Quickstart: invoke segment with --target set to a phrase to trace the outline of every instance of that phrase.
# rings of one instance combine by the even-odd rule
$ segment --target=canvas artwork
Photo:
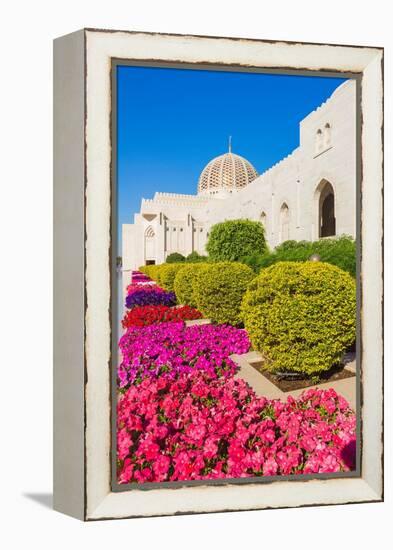
[[[84,29],[54,40],[54,509],[85,521],[108,519],[382,501],[383,493],[383,48],[90,29]]]
[[[353,475],[358,468],[358,315],[357,306],[358,224],[357,191],[359,183],[358,147],[359,91],[357,80],[339,75],[319,75],[153,66],[120,62],[114,68],[116,130],[114,136],[117,252],[116,273],[117,309],[117,350],[114,367],[116,406],[114,410],[116,464],[114,485],[123,490],[146,484],[185,483],[316,476]]]

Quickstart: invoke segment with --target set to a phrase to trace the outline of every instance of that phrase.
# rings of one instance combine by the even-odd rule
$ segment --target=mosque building
[[[194,251],[206,255],[205,247],[210,230],[213,225],[224,220],[245,218],[262,222],[269,247],[273,248],[287,240],[310,240],[339,235],[356,235],[356,85],[354,80],[347,80],[336,89],[327,101],[304,118],[299,125],[300,138],[298,147],[288,156],[260,175],[248,160],[233,152],[230,144],[228,152],[210,160],[200,175],[196,195],[164,193],[156,192],[152,199],[142,199],[140,211],[134,215],[134,222],[122,225],[122,253],[123,273],[145,264],[162,264],[170,253],[178,252],[186,256]]]

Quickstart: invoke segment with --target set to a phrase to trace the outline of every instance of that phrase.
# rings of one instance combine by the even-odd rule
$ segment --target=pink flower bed
[[[191,311],[171,307],[175,302],[175,294],[166,292],[141,272],[133,272],[131,282],[127,289],[127,313],[123,321],[126,331],[118,343],[124,359],[118,369],[118,412],[117,417],[118,483],[133,483],[324,473],[347,471],[355,468],[356,440],[356,418],[346,401],[333,390],[309,389],[297,399],[289,397],[286,403],[257,396],[244,380],[233,377],[239,367],[229,358],[232,353],[245,354],[251,345],[245,330],[223,325],[205,325],[186,327],[181,319],[190,317]]]
[[[167,292],[154,281],[146,275],[142,273],[137,271],[133,271],[131,277],[131,283],[127,287],[127,297],[135,293],[142,291],[150,292],[155,293],[161,293],[165,294]]]
[[[151,291],[152,292],[160,292],[164,293],[166,291],[163,289],[154,282],[153,281],[149,281],[147,282],[140,282],[134,283],[134,282],[127,286],[127,295],[130,295],[137,291],[144,290],[147,292]]]
[[[345,400],[332,390],[309,389],[298,399],[289,398],[287,403],[258,397],[243,380],[232,377],[212,378],[200,372],[179,375],[174,381],[165,376],[145,378],[139,386],[132,386],[118,399],[118,483],[189,480],[320,473],[346,471],[354,467],[355,453],[355,416]]]
[[[149,277],[145,274],[139,271],[132,271],[131,279],[132,283],[139,283],[150,282],[152,281],[150,277]]]
[[[244,330],[224,325],[201,325],[186,327],[183,322],[170,322],[141,327],[129,327],[120,340],[119,345],[122,354],[123,360],[118,369],[118,383],[120,388],[124,388],[132,383],[137,384],[147,377],[151,378],[172,379],[181,374],[197,371],[209,373],[211,379],[221,375],[227,377],[235,373],[238,367],[229,357],[233,353],[243,354],[249,350],[250,344],[247,334]]]

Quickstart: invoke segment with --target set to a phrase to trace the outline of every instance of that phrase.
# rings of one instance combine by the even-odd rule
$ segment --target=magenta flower
[[[312,389],[305,392],[297,399],[289,398],[286,403],[257,396],[247,383],[232,376],[213,378],[206,372],[196,370],[192,372],[179,374],[175,379],[147,377],[137,386],[132,386],[118,399],[118,483],[164,481],[288,475],[347,471],[355,467],[356,439],[356,417],[344,399],[331,390]],[[293,441],[293,431],[298,437]],[[331,412],[327,413],[327,403]]]
[[[213,378],[220,376],[228,376],[235,373],[238,368],[229,356],[235,353],[241,354],[249,351],[250,343],[245,331],[229,326],[201,325],[186,327],[183,322],[162,323],[145,327],[129,327],[120,340],[119,345],[122,354],[123,360],[118,369],[118,379],[119,387],[123,388],[132,383],[139,383],[145,378],[165,378],[174,379],[180,374],[197,371],[206,372]]]

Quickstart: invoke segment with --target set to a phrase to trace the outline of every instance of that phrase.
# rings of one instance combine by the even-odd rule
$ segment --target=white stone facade
[[[348,80],[336,89],[327,101],[300,122],[300,144],[292,153],[242,188],[229,190],[214,194],[183,195],[156,192],[153,199],[142,199],[140,213],[135,214],[133,224],[124,224],[122,230],[122,249],[123,271],[127,272],[147,263],[162,263],[171,252],[179,252],[185,256],[195,250],[203,255],[209,230],[215,223],[229,219],[247,218],[264,222],[267,241],[271,249],[286,240],[314,240],[325,236],[346,234],[356,237],[356,81]]]

